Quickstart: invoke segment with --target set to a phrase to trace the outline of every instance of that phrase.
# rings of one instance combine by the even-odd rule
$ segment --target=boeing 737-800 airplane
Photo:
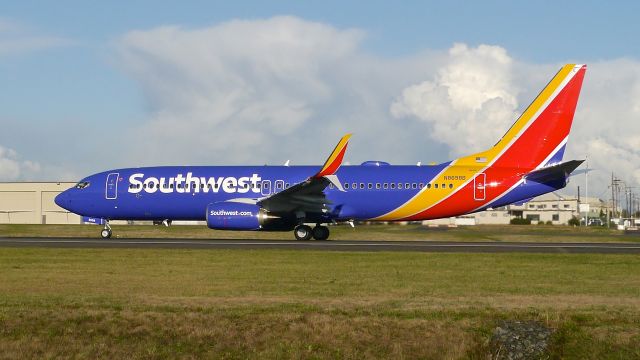
[[[101,234],[104,239],[112,235],[108,220],[202,220],[212,229],[233,230],[293,231],[297,240],[326,240],[329,236],[329,228],[323,224],[358,221],[413,221],[462,215],[519,202],[565,187],[569,176],[582,162],[577,160],[562,162],[563,156],[586,69],[585,65],[568,64],[561,69],[500,140],[488,150],[433,166],[393,166],[384,162],[368,161],[358,166],[341,166],[350,135],[343,137],[322,167],[312,166],[171,166],[117,169],[91,175],[56,197],[55,201],[60,206],[79,215],[105,219],[105,226]]]

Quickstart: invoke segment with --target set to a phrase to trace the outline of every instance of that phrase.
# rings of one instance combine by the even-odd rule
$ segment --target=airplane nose
[[[60,207],[68,210],[69,202],[69,195],[66,190],[62,192],[55,197],[54,202]]]

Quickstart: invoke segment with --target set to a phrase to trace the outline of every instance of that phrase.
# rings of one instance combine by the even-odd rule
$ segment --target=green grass
[[[247,358],[486,358],[491,330],[500,319],[534,319],[556,329],[549,355],[553,358],[640,358],[640,259],[633,255],[367,253],[259,250],[186,250],[1,248],[0,261],[0,358],[67,357],[112,358],[164,358],[187,357]]]
[[[524,226],[520,225],[472,226],[453,228],[431,228],[419,225],[364,225],[353,228],[346,226],[331,226],[331,240],[415,240],[468,241],[510,241],[533,242],[640,242],[640,235],[626,235],[621,231],[598,227],[541,226],[537,225]],[[114,237],[125,238],[166,238],[170,237],[200,239],[268,239],[293,240],[292,232],[250,232],[214,231],[202,226],[173,226],[169,227],[144,225],[135,226],[113,226]],[[92,237],[99,238],[100,227],[93,225],[17,225],[0,225],[0,236],[5,237]]]

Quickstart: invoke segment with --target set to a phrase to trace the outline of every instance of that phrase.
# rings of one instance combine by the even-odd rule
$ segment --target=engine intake
[[[293,229],[297,223],[291,219],[268,214],[266,210],[257,205],[231,202],[217,202],[208,204],[206,218],[208,227],[212,229],[225,230],[254,230],[277,231],[288,231]]]

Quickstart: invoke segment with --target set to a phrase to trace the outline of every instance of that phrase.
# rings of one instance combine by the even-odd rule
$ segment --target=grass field
[[[492,329],[502,319],[537,320],[555,329],[549,354],[551,358],[591,359],[614,358],[640,358],[640,258],[634,255],[373,253],[257,250],[189,250],[0,248],[0,358],[41,358],[64,357],[97,358],[419,358],[486,358]]]
[[[471,226],[452,228],[431,228],[420,225],[377,225],[349,227],[350,226],[331,226],[331,239],[336,240],[425,240],[458,241],[510,241],[533,242],[640,242],[640,235],[627,235],[623,232],[602,227],[572,227],[568,226],[524,225]],[[152,238],[233,239],[270,239],[293,240],[292,232],[243,232],[210,230],[204,226],[173,226],[169,227],[144,225],[135,226],[113,226],[113,236],[123,238]],[[100,227],[93,225],[0,225],[0,237],[90,237],[99,238]]]

